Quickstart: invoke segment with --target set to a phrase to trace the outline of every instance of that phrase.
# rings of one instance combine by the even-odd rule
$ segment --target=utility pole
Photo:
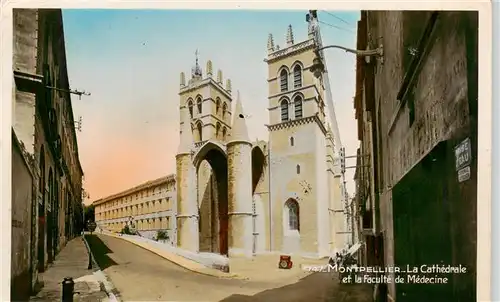
[[[69,89],[63,89],[51,86],[46,86],[46,88],[54,90],[68,93],[78,95],[80,101],[82,95],[86,96],[90,96],[92,94],[90,93],[85,91],[81,91]]]
[[[333,101],[332,93],[330,85],[330,81],[327,68],[325,63],[324,69],[321,73],[321,78],[322,78],[326,96],[325,97],[328,109],[329,116],[335,140],[335,145],[338,151],[342,145],[337,121]],[[306,20],[309,24],[310,27],[313,32],[315,41],[318,48],[321,48],[323,44],[322,42],[319,23],[317,12],[317,10],[309,10],[309,12],[306,16]],[[323,52],[321,49],[320,53],[322,58],[324,58]]]

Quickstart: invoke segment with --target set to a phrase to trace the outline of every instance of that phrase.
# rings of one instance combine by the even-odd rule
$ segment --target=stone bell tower
[[[178,240],[179,247],[196,252],[217,252],[219,237],[215,236],[217,223],[216,218],[219,206],[219,196],[217,188],[217,180],[211,166],[207,160],[203,160],[195,166],[194,157],[198,150],[209,141],[224,146],[231,134],[232,101],[231,92],[231,80],[227,78],[224,84],[222,71],[218,70],[215,78],[212,61],[208,59],[204,75],[199,62],[197,50],[196,52],[196,61],[191,70],[191,77],[187,82],[184,72],[180,74],[179,107],[180,115],[181,142],[177,158],[177,166]]]

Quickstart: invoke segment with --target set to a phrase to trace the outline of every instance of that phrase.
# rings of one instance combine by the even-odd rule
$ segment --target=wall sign
[[[470,166],[466,166],[458,171],[458,179],[459,183],[460,183],[469,179],[470,179],[471,173],[471,171]]]
[[[456,171],[458,171],[465,167],[470,165],[472,157],[471,152],[471,145],[470,138],[467,138],[464,140],[455,147],[454,152],[455,150],[455,155]]]

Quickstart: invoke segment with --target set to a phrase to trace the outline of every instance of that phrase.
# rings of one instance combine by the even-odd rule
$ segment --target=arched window
[[[222,138],[225,142],[226,139],[227,131],[228,130],[224,127],[222,131]]]
[[[283,100],[282,100],[280,105],[281,109],[281,118],[282,122],[288,121],[289,119],[289,105],[287,100],[285,99]]]
[[[198,96],[196,101],[198,113],[201,114],[202,112],[202,100],[200,96]]]
[[[192,119],[193,117],[193,101],[191,99],[188,101],[188,105],[190,116]]]
[[[300,165],[298,165],[296,166],[296,170],[297,172],[295,173],[300,174],[301,170],[301,169]]]
[[[281,92],[284,92],[288,90],[288,73],[284,68],[280,73],[280,86]]]
[[[294,138],[292,137],[290,137],[290,145],[293,146],[294,146]]]
[[[294,67],[293,71],[294,79],[294,88],[296,89],[302,87],[302,69],[300,65],[298,64]]]
[[[221,124],[218,122],[217,121],[216,128],[216,138],[219,139],[220,133]]]
[[[225,116],[227,111],[227,105],[224,101],[223,106],[222,119],[225,120]]]
[[[295,118],[301,118],[303,117],[302,102],[302,97],[300,96],[296,96],[294,100]]]
[[[203,140],[202,129],[202,125],[200,121],[197,125],[197,128],[199,141],[202,141]]]
[[[288,226],[289,230],[296,231],[300,231],[300,219],[299,206],[296,200],[291,199],[286,202],[286,208],[288,212]]]
[[[219,97],[217,97],[216,100],[216,114],[218,114],[220,110],[221,101]]]

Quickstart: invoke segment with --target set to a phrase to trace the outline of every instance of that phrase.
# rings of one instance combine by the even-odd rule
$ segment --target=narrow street
[[[319,273],[311,275],[294,284],[276,288],[276,284],[251,281],[224,279],[203,275],[189,271],[155,254],[133,244],[123,240],[104,235],[91,235],[88,239],[99,266],[108,275],[120,294],[123,301],[223,301],[231,302],[236,301],[334,301],[353,302],[370,301],[371,290],[370,286],[340,286],[336,280],[332,280],[332,276],[325,273]]]

